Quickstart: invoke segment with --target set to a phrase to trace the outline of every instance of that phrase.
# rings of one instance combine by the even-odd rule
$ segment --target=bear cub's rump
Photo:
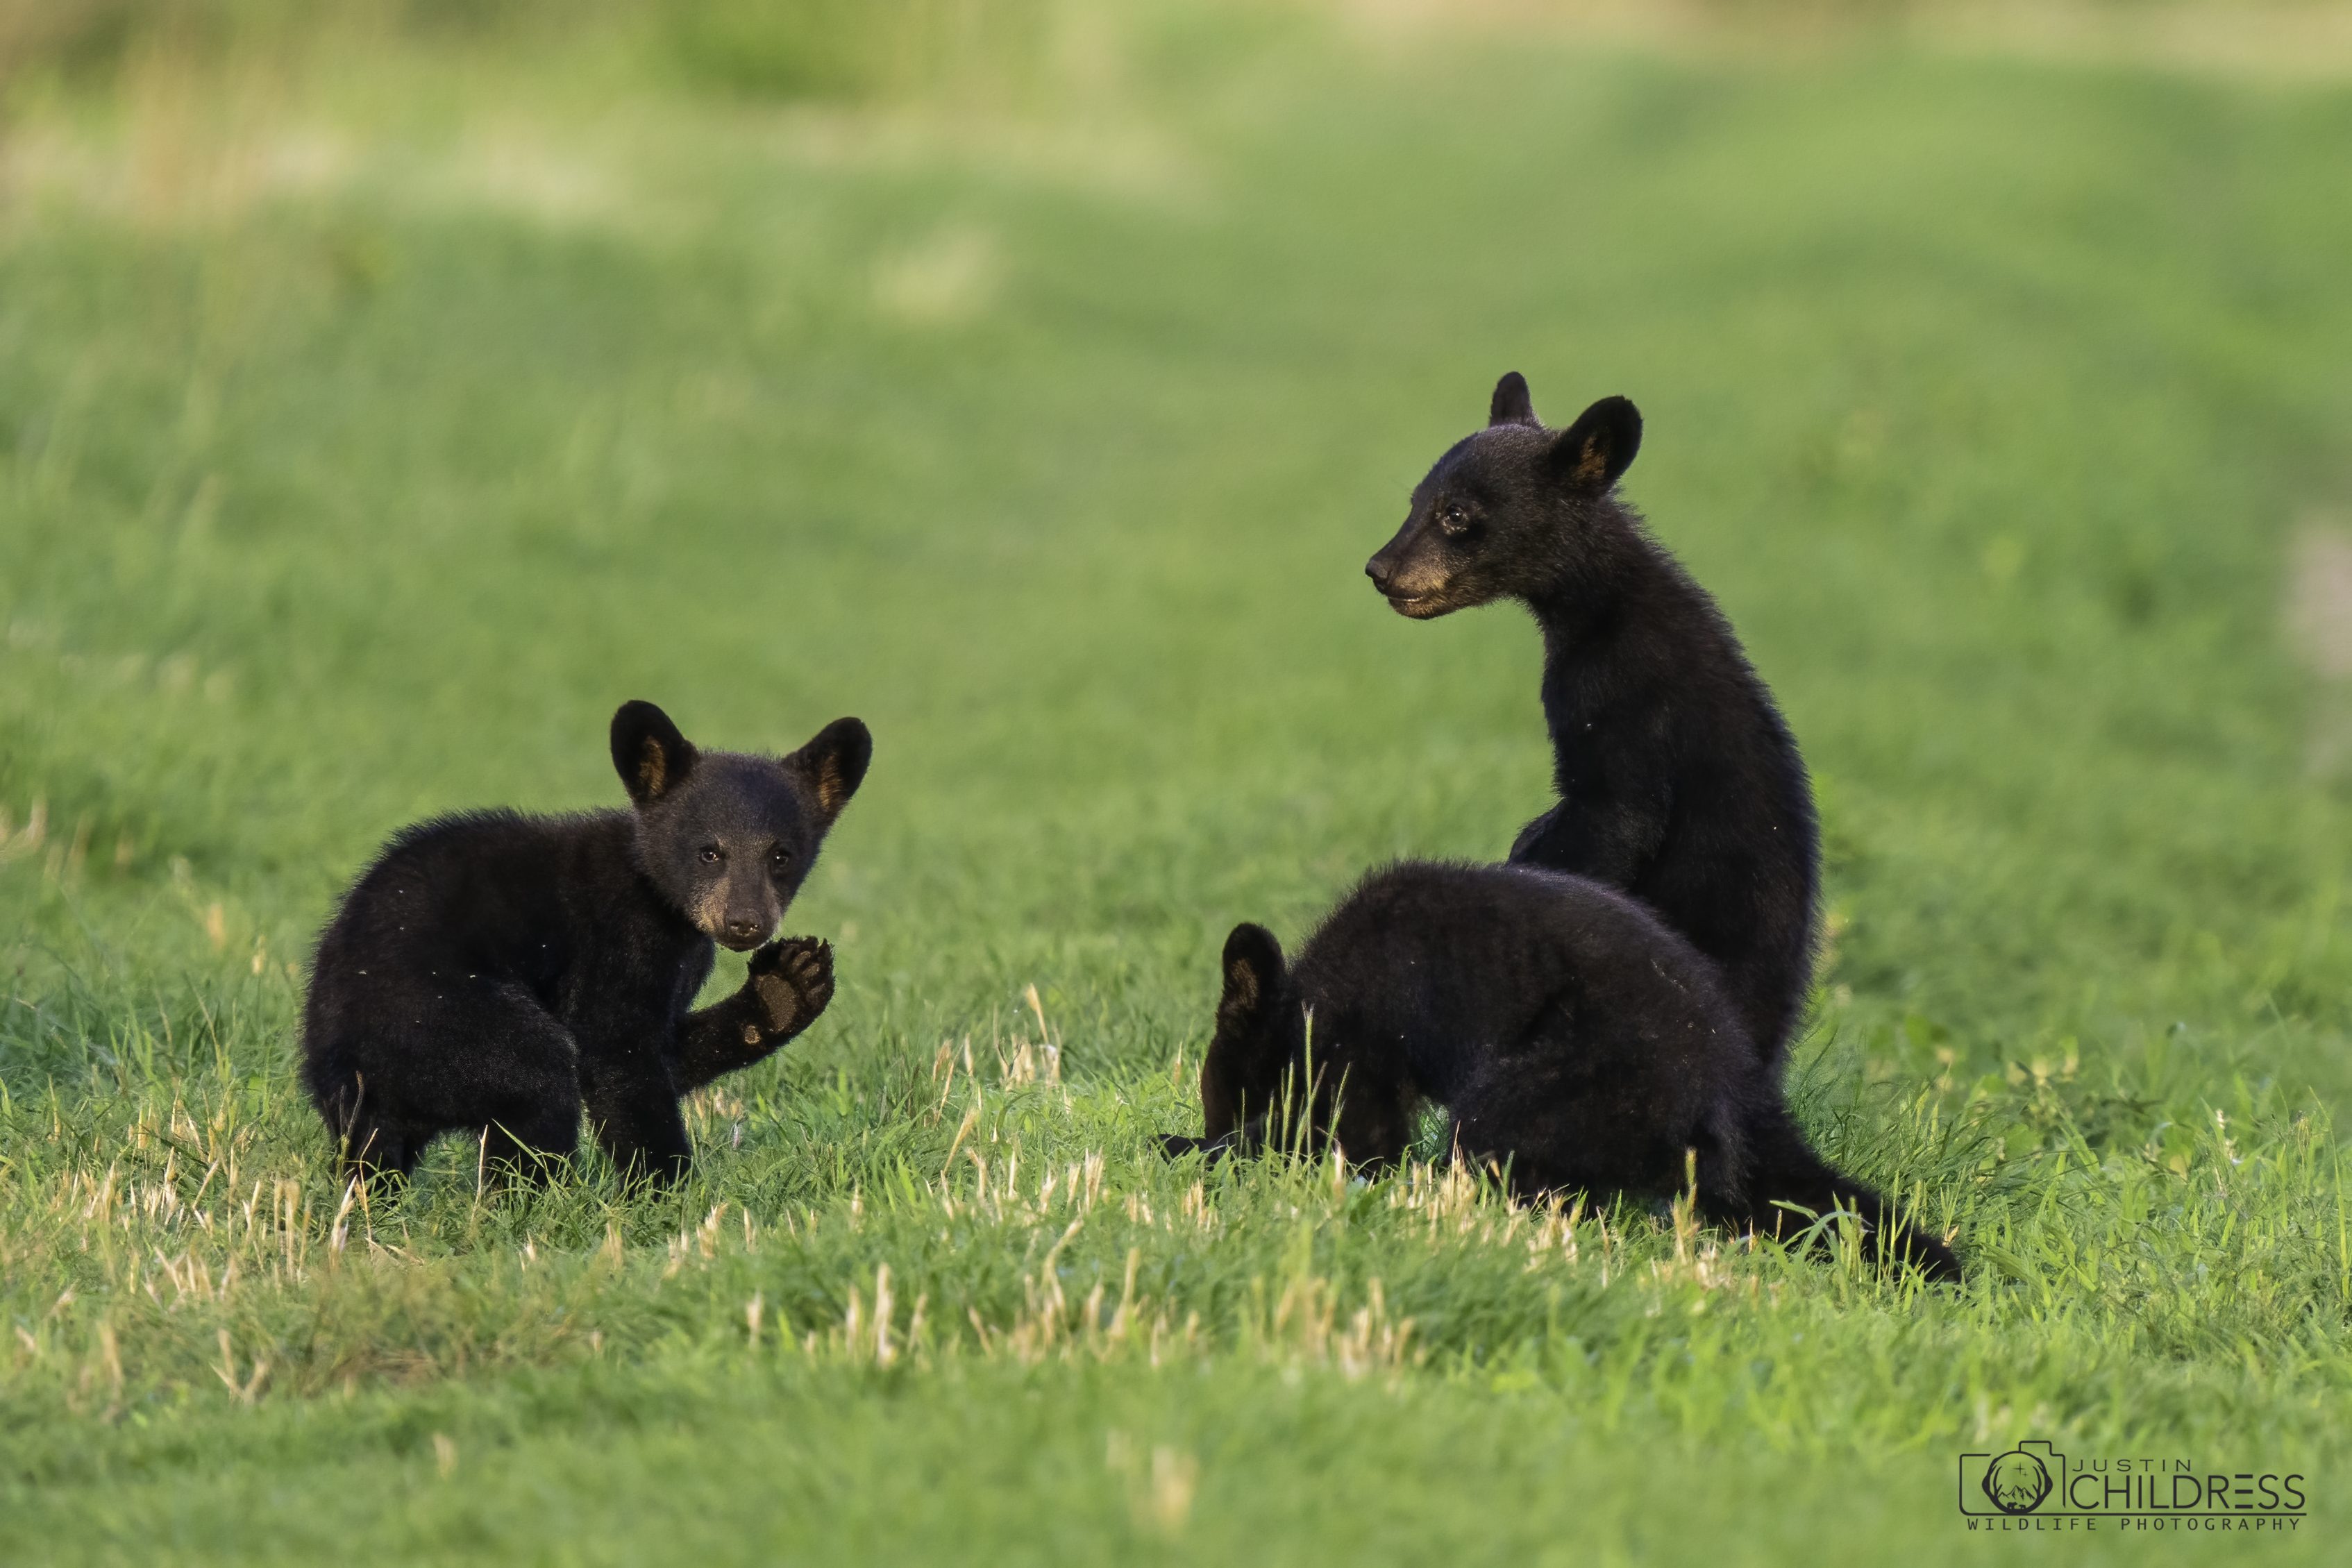
[[[1331,913],[1290,964],[1265,928],[1243,924],[1227,939],[1215,1030],[1200,1078],[1206,1136],[1166,1140],[1170,1152],[1260,1148],[1302,1133],[1310,1147],[1336,1145],[1349,1162],[1379,1168],[1402,1158],[1424,1100],[1452,1113],[1454,1146],[1474,1160],[1507,1168],[1512,1188],[1523,1196],[1571,1191],[1667,1196],[1683,1187],[1691,1153],[1701,1209],[1715,1220],[1789,1234],[1800,1226],[1775,1199],[1822,1213],[1840,1206],[1861,1216],[1872,1249],[1906,1258],[1932,1278],[1958,1278],[1960,1265],[1945,1245],[1904,1222],[1882,1195],[1822,1163],[1788,1111],[1777,1076],[1758,1056],[1710,962],[1637,902],[1589,880],[1522,866],[1473,866],[1406,862],[1371,874]]]
[[[860,720],[842,718],[783,758],[697,749],[654,704],[632,701],[612,721],[611,751],[634,807],[557,818],[491,810],[432,820],[399,832],[349,894],[320,940],[303,1019],[304,1082],[354,1175],[407,1175],[435,1136],[458,1131],[479,1140],[485,1165],[536,1174],[575,1149],[582,1113],[625,1175],[674,1181],[689,1167],[691,1148],[677,1103],[683,1094],[766,1056],[808,1027],[833,995],[832,950],[813,937],[769,940],[871,760],[871,737]],[[752,954],[750,975],[739,992],[698,1012],[688,1010],[715,962],[714,942]]]

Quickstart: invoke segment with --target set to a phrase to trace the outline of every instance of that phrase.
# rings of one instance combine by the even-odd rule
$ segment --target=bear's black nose
[[[759,922],[748,920],[730,920],[726,925],[726,934],[732,942],[747,944],[756,941],[763,933],[763,925]]]
[[[1378,591],[1385,595],[1389,592],[1391,581],[1391,574],[1384,569],[1378,556],[1368,562],[1365,570]]]

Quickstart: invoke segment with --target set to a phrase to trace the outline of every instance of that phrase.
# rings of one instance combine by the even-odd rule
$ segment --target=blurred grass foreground
[[[1952,1560],[1984,1549],[1953,1502],[1958,1458],[2041,1438],[2060,1452],[2305,1477],[2308,1513],[2252,1532],[2070,1532],[2079,1559],[2340,1556],[2352,1301],[2343,1115],[2352,1098],[2352,10],[2338,5],[1616,4],[982,0],[13,0],[0,20],[0,1562],[304,1561],[362,1551],[447,1562],[1307,1560],[1430,1555],[1577,1563]],[[1507,610],[1407,625],[1360,578],[1415,479],[1515,368],[1556,423],[1604,392],[1635,397],[1648,429],[1625,489],[1730,613],[1806,747],[1826,825],[1828,943],[1792,1093],[1828,1151],[1957,1234],[1973,1278],[1947,1292],[1621,1205],[1515,1209],[1444,1157],[1369,1184],[1329,1167],[1168,1165],[1153,1135],[1191,1126],[1221,938],[1245,917],[1293,939],[1363,868],[1401,853],[1494,859],[1549,796],[1534,634]],[[543,1193],[484,1194],[469,1148],[447,1142],[402,1195],[346,1193],[291,1067],[308,945],[336,895],[393,827],[440,810],[616,804],[603,727],[640,695],[716,745],[782,747],[845,712],[874,726],[877,764],[787,923],[835,942],[842,989],[811,1034],[690,1103],[698,1170],[677,1195],[629,1194],[593,1158]]]

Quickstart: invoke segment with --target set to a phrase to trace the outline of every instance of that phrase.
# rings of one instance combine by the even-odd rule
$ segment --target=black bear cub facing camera
[[[691,1153],[680,1096],[762,1059],[810,1026],[834,994],[831,947],[810,936],[770,940],[871,760],[871,735],[857,718],[840,718],[785,758],[697,749],[654,704],[631,701],[612,719],[611,754],[634,806],[561,817],[489,810],[443,817],[402,830],[355,884],[320,937],[307,999],[302,1040],[305,1084],[341,1148],[346,1175],[406,1176],[435,1136],[455,1131],[478,1139],[485,1169],[538,1176],[576,1149],[582,1115],[625,1176],[674,1182],[689,1168]],[[688,1011],[715,961],[714,943],[753,954],[744,987],[712,1007]]]
[[[1780,1062],[1813,982],[1819,837],[1810,783],[1793,737],[1715,601],[1650,534],[1614,489],[1642,444],[1641,414],[1622,396],[1597,401],[1564,430],[1539,424],[1524,379],[1512,371],[1494,389],[1487,426],[1450,447],[1416,486],[1404,524],[1365,570],[1398,613],[1423,620],[1505,598],[1529,607],[1545,638],[1541,700],[1555,756],[1556,806],[1520,831],[1508,859],[1595,879],[1640,898],[1722,969],[1724,987],[1763,1059]]]
[[[1534,868],[1404,862],[1368,876],[1287,963],[1274,935],[1255,924],[1237,925],[1225,944],[1214,1033],[1200,1075],[1205,1136],[1163,1140],[1169,1154],[1247,1152],[1295,1142],[1378,1170],[1403,1157],[1424,1101],[1451,1113],[1453,1147],[1479,1165],[1505,1168],[1515,1194],[1674,1195],[1693,1176],[1700,1212],[1717,1222],[1792,1236],[1806,1224],[1774,1200],[1823,1214],[1837,1207],[1859,1215],[1872,1255],[1906,1259],[1932,1279],[1958,1279],[1960,1264],[1946,1245],[1904,1221],[1883,1195],[1824,1164],[1788,1110],[1777,1075],[1758,1056],[1710,962],[1640,904],[1594,882]]]

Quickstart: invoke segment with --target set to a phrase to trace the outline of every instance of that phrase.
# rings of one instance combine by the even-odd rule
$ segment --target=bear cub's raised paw
[[[746,1044],[761,1044],[779,1037],[790,1038],[804,1030],[823,1013],[832,998],[835,988],[832,946],[816,937],[798,936],[774,942],[756,951],[752,956],[745,988],[761,1010],[761,1020],[747,1028]]]

